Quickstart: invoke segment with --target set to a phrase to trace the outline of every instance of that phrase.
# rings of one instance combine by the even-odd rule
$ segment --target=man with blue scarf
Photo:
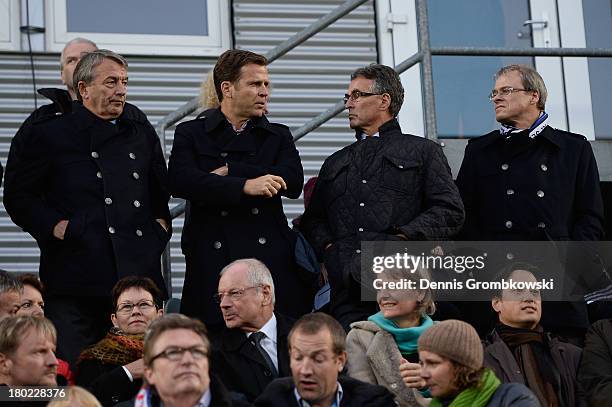
[[[466,219],[462,233],[463,240],[488,241],[549,241],[564,240],[595,241],[603,238],[603,204],[600,190],[598,169],[591,146],[584,136],[553,128],[548,123],[549,118],[545,110],[547,91],[542,77],[531,67],[523,65],[510,65],[500,69],[495,76],[495,85],[489,96],[494,108],[496,121],[500,123],[500,129],[469,141],[457,179],[457,183],[465,206]],[[561,312],[546,312],[553,320],[543,322],[546,328],[569,337],[580,338],[588,326],[585,303],[565,303],[571,307]],[[469,321],[477,325],[479,321]]]

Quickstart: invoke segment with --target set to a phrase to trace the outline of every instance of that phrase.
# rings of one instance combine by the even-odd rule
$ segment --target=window
[[[217,56],[230,46],[230,29],[228,4],[227,0],[182,0],[178,2],[163,0],[106,0],[102,2],[91,0],[56,0],[47,4],[46,17],[48,24],[47,49],[51,51],[61,51],[65,43],[75,37],[83,37],[93,40],[102,48],[107,48],[120,53],[155,55],[196,55]]]
[[[20,35],[18,21],[19,23],[19,2],[10,0],[0,0],[0,49],[2,50],[15,51],[20,49]]]

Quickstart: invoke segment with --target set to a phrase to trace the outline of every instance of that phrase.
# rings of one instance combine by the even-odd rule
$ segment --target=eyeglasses
[[[367,97],[375,95],[381,95],[381,93],[372,93],[355,90],[349,95],[350,94],[345,94],[343,99],[345,104],[348,103],[349,100],[356,101],[360,98],[363,97]]]
[[[125,314],[129,314],[133,312],[134,308],[136,307],[142,312],[146,312],[151,310],[156,305],[151,301],[147,300],[143,300],[136,304],[128,303],[124,303],[120,305],[117,310],[117,313]]]
[[[258,286],[247,287],[240,289],[233,289],[229,291],[224,293],[224,292],[215,293],[213,296],[214,301],[220,304],[225,296],[227,295],[232,299],[230,300],[234,301],[238,300],[245,295],[245,291],[256,288],[262,287],[262,285],[256,285]]]
[[[171,361],[178,361],[182,359],[185,352],[189,352],[195,360],[201,360],[208,357],[208,351],[205,347],[198,345],[187,348],[177,347],[170,347],[152,357],[149,363],[150,364],[155,360],[159,358],[163,358],[167,359]]]
[[[533,90],[527,89],[522,89],[510,87],[504,87],[499,90],[492,90],[490,94],[488,96],[489,100],[493,101],[492,100],[499,95],[503,97],[508,96],[514,92],[518,92],[522,91],[529,92]]]

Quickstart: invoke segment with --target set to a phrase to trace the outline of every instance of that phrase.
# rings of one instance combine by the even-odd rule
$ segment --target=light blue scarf
[[[404,355],[416,353],[418,349],[418,338],[423,332],[433,325],[432,319],[426,315],[421,318],[421,323],[419,326],[407,328],[400,328],[394,321],[384,318],[382,312],[378,312],[368,318],[368,320],[377,324],[380,328],[392,334],[399,349],[401,354]]]

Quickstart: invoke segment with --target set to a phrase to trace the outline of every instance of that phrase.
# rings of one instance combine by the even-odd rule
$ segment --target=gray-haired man
[[[445,157],[438,145],[424,138],[403,134],[396,118],[404,99],[404,91],[397,73],[390,67],[374,64],[354,71],[344,103],[348,110],[350,127],[355,130],[357,141],[330,156],[323,164],[311,202],[301,221],[300,227],[321,258],[324,258],[331,286],[331,312],[347,330],[351,322],[365,319],[376,311],[374,305],[360,302],[360,245],[362,241],[399,240],[445,240],[461,229],[464,217],[463,206]]]
[[[41,250],[40,277],[47,290],[47,315],[59,329],[58,353],[72,364],[83,347],[100,339],[107,330],[111,288],[119,279],[128,275],[148,276],[163,290],[165,286],[161,277],[160,256],[169,238],[170,217],[168,207],[169,195],[164,187],[166,168],[158,138],[148,122],[124,117],[123,113],[127,91],[127,62],[122,56],[107,50],[98,50],[82,57],[74,72],[73,85],[78,91],[78,102],[73,102],[72,113],[47,118],[25,128],[24,132],[29,142],[14,172],[14,185],[5,191],[5,205],[13,221],[35,238]]]

